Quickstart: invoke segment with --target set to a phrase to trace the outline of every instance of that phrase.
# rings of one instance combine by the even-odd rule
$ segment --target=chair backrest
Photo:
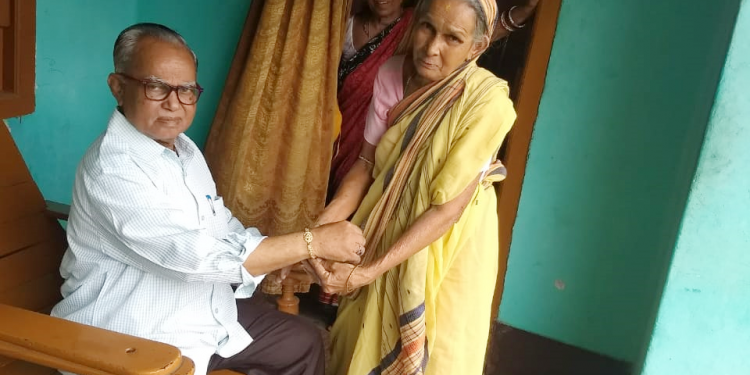
[[[62,280],[59,274],[59,267],[62,256],[67,246],[64,231],[59,223],[53,218],[46,214],[46,204],[6,126],[0,123],[0,303],[40,312],[47,312],[61,299],[60,290]]]

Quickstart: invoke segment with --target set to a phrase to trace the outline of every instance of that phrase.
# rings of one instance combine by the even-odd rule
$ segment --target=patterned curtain
[[[298,231],[311,224],[324,206],[332,148],[338,113],[336,102],[337,72],[350,2],[342,0],[253,0],[243,32],[207,142],[205,154],[221,195],[227,205],[244,225],[258,227],[265,235],[276,235]]]

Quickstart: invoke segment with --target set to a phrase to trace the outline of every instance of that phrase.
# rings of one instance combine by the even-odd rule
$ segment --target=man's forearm
[[[310,230],[309,246],[305,233],[301,232],[265,238],[248,257],[243,265],[250,274],[256,276],[268,273],[313,257],[318,257],[335,261],[356,264],[360,262],[359,251],[363,246],[365,240],[360,229],[356,226],[346,221],[340,221],[335,223],[327,224]]]
[[[309,253],[305,242],[301,233],[292,233],[290,234],[265,238],[252,253],[248,257],[243,264],[246,270],[252,275],[256,276],[269,273],[273,271],[309,258]]]

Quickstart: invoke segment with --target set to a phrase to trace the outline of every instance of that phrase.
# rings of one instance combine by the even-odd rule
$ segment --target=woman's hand
[[[365,239],[361,229],[348,221],[338,221],[340,222],[322,225],[311,230],[313,237],[312,245],[314,254],[318,257],[334,261],[355,264],[359,264],[364,253],[365,249]]]
[[[315,273],[318,277],[321,285],[326,293],[337,294],[348,294],[362,287],[371,283],[374,279],[370,268],[355,266],[350,264],[319,260],[316,259],[309,262]]]
[[[525,5],[522,6],[533,10],[538,5],[539,1],[540,0],[527,0]]]
[[[279,279],[282,281],[289,275],[293,267],[293,265],[289,265],[279,270]]]
[[[344,216],[336,211],[336,206],[329,206],[324,209],[318,217],[313,227],[316,228],[323,225],[333,223],[344,220],[346,220],[346,217],[340,217]]]
[[[498,17],[503,17],[505,12],[510,12],[510,17],[519,25],[523,27],[534,12],[540,0],[526,0],[524,4],[512,8],[502,12]],[[510,31],[505,28],[501,20],[498,20],[495,26],[495,29],[490,40],[495,41],[501,39],[509,35]]]
[[[519,6],[514,9],[511,15],[515,21],[521,24],[525,24],[530,17],[533,13],[537,6],[540,0],[526,0],[525,4]]]

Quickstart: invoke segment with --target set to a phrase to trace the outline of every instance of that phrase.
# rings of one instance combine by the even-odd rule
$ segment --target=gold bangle
[[[308,252],[311,259],[316,259],[317,257],[314,252],[313,249],[312,245],[313,237],[312,232],[308,229],[310,228],[305,228],[303,238],[307,245]]]
[[[347,295],[353,292],[353,290],[350,290],[349,286],[351,277],[357,268],[359,268],[359,265],[356,265],[352,270],[347,278],[345,285],[345,294]]]

